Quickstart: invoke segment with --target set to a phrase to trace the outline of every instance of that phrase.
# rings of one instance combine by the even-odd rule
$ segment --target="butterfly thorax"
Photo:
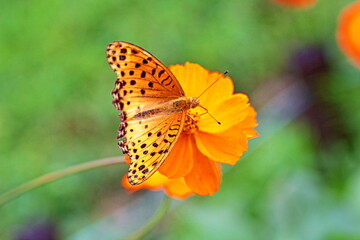
[[[174,113],[184,112],[190,109],[190,108],[194,108],[198,106],[200,103],[199,99],[198,99],[194,97],[187,98],[189,97],[179,97],[179,98],[166,102],[156,105],[150,107],[148,106],[143,109],[139,110],[139,112],[134,115],[134,119],[138,120],[147,119],[153,117],[155,117],[161,115],[168,115]]]
[[[191,109],[189,108],[194,108],[196,107],[200,104],[200,100],[194,97],[181,97],[172,101],[172,106],[173,110],[178,111],[185,111]]]

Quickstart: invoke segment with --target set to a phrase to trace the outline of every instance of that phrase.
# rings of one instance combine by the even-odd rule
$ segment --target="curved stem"
[[[89,170],[101,167],[113,165],[126,162],[123,158],[113,157],[115,158],[109,158],[97,160],[77,165],[60,170],[44,175],[28,182],[5,193],[0,196],[0,206],[1,206],[12,200],[29,191],[46,184],[62,178],[67,176]]]
[[[147,223],[138,230],[126,238],[126,240],[134,240],[141,239],[152,231],[161,221],[166,214],[170,206],[171,200],[171,198],[166,195],[164,195],[164,199],[161,205],[157,210],[155,214],[149,219]]]

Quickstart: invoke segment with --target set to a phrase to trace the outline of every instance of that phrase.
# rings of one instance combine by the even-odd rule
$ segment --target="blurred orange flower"
[[[337,40],[340,47],[343,51],[356,65],[360,67],[360,1],[356,1],[351,4],[344,9],[340,15],[337,33]]]
[[[277,3],[289,6],[296,8],[300,8],[309,7],[316,3],[318,1],[316,0],[271,0]]]
[[[182,199],[192,194],[204,195],[211,195],[218,191],[221,179],[221,163],[234,165],[248,148],[248,139],[258,136],[258,133],[253,128],[257,126],[256,117],[256,113],[253,107],[250,106],[248,97],[243,94],[233,94],[234,88],[233,82],[229,77],[225,77],[221,74],[216,72],[212,73],[197,64],[187,63],[184,65],[174,65],[169,68],[180,83],[184,91],[186,96],[198,96],[218,78],[221,78],[200,97],[202,106],[206,107],[210,113],[220,121],[222,125],[218,125],[208,114],[203,114],[204,110],[199,107],[188,110],[190,117],[188,115],[183,131],[167,159],[155,174],[142,184],[135,186],[130,185],[124,176],[123,181],[123,185],[131,191],[135,191],[144,188],[153,190],[164,189],[167,194],[173,197]]]

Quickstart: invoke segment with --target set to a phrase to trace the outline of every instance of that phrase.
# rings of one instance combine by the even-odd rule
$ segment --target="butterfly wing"
[[[121,117],[122,122],[119,129],[119,138],[127,137],[126,139],[119,142],[120,149],[131,158],[131,163],[128,174],[128,179],[130,184],[135,185],[140,184],[151,176],[162,164],[170,152],[178,138],[183,128],[185,117],[185,112],[180,112],[169,114],[156,114],[152,117],[146,119],[138,120],[133,118],[134,115],[143,111],[153,109],[168,101],[184,96],[184,92],[173,74],[157,59],[152,55],[143,49],[135,45],[124,42],[112,42],[107,49],[107,58],[109,63],[113,70],[117,73],[118,77],[112,94],[114,99],[113,103],[118,110],[122,110]]]
[[[110,66],[118,76],[114,89],[112,93],[114,99],[113,103],[117,109],[126,111],[132,108],[147,104],[165,102],[179,97],[184,96],[184,92],[175,77],[168,68],[163,65],[159,60],[145,50],[135,45],[125,42],[114,42],[109,44],[107,50],[107,59]]]
[[[131,162],[128,173],[128,179],[130,184],[135,185],[142,183],[150,177],[163,163],[171,151],[180,135],[184,123],[185,113],[178,113],[168,116],[158,116],[141,121],[141,123],[137,120],[130,121],[121,123],[121,124],[126,125],[126,141],[120,141],[119,146],[127,153],[131,160]],[[120,126],[120,138],[122,135],[121,131],[123,131]]]

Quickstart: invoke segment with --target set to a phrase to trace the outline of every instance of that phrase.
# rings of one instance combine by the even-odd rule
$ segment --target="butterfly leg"
[[[199,121],[195,119],[191,114],[187,113],[185,114],[195,122],[197,122]],[[196,116],[199,116],[197,114],[196,112]]]
[[[200,105],[198,106],[205,110],[205,112],[198,115],[199,116],[201,116],[209,113],[208,109]]]

